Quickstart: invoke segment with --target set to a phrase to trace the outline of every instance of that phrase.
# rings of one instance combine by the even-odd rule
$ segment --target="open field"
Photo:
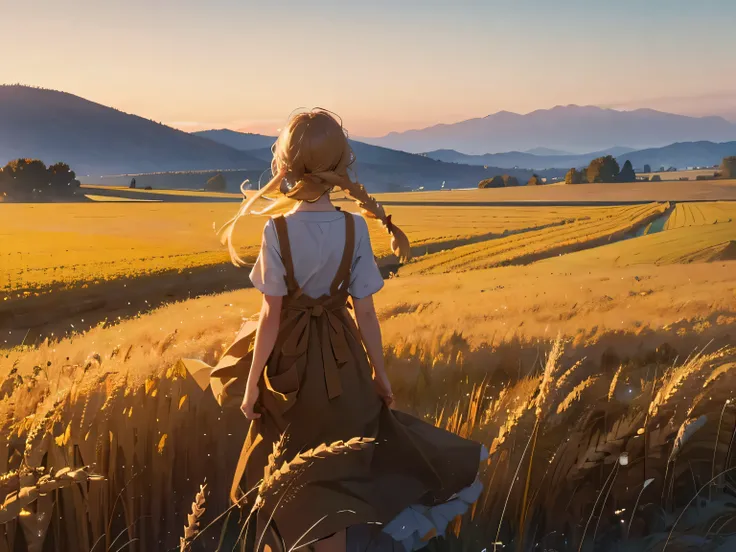
[[[378,199],[387,205],[413,203],[439,203],[443,204],[460,203],[474,204],[503,203],[584,203],[609,202],[615,204],[643,202],[666,202],[736,200],[736,180],[718,180],[703,182],[643,182],[612,184],[587,184],[575,185],[555,184],[542,186],[483,189],[454,190],[392,194],[377,194]]]
[[[531,187],[522,186],[513,188],[452,190],[376,194],[377,198],[388,205],[399,203],[476,203],[480,204],[518,202],[610,202],[701,201],[736,200],[736,180],[693,181],[686,182],[640,182],[616,184],[589,184],[570,186],[559,184]],[[94,185],[83,185],[83,190],[92,194],[102,194],[106,196],[148,199],[153,198],[163,201],[196,201],[207,200],[240,201],[241,195],[237,193],[221,193],[190,190],[146,190]]]
[[[63,287],[104,280],[228,263],[228,258],[212,227],[222,225],[237,209],[237,205],[213,203],[136,203],[99,204],[4,204],[0,232],[4,245],[0,254],[2,265],[0,284],[3,292],[38,291],[50,286]],[[546,209],[482,207],[475,208],[430,206],[420,207],[391,207],[394,219],[412,238],[416,254],[426,253],[436,246],[448,247],[472,239],[486,239],[508,233],[541,228],[580,216],[591,209],[563,207]],[[258,253],[264,217],[244,217],[238,225],[237,242],[245,260],[254,261]],[[376,255],[380,258],[390,257],[389,242],[380,224],[372,222],[370,226]],[[343,205],[354,211],[354,205]]]
[[[582,540],[595,538],[584,522],[592,514],[598,539],[621,538],[621,509],[633,547],[663,541],[674,528],[669,550],[683,552],[700,525],[733,513],[724,492],[732,480],[728,477],[712,486],[681,528],[672,525],[692,494],[692,477],[703,483],[728,466],[735,412],[724,405],[736,386],[736,353],[721,347],[731,343],[736,327],[735,263],[688,264],[674,271],[667,267],[637,267],[571,273],[564,256],[543,263],[468,272],[449,278],[443,275],[400,277],[389,281],[377,301],[385,337],[388,367],[400,407],[486,444],[493,453],[482,473],[485,491],[473,514],[456,525],[466,546],[481,549],[498,540],[514,549],[522,535],[531,542],[543,539],[549,549],[572,552]],[[222,410],[176,365],[180,358],[194,357],[213,362],[243,319],[256,311],[261,297],[251,289],[181,302],[114,326],[42,345],[11,350],[0,361],[0,374],[9,374],[2,385],[0,438],[8,455],[1,456],[4,532],[0,534],[0,550],[9,550],[38,514],[48,520],[34,541],[54,540],[61,550],[90,550],[99,538],[107,547],[122,530],[143,552],[175,548],[197,487],[207,478],[205,526],[228,507],[226,492],[246,427],[237,409]],[[651,518],[649,507],[634,508],[634,501],[660,502],[668,519]],[[217,546],[221,524],[216,523],[199,540],[209,550]],[[676,434],[698,418],[697,435],[673,447]],[[43,486],[58,485],[54,500],[35,500],[34,495]],[[59,468],[93,466],[86,472],[74,472],[75,484]],[[711,534],[706,542],[720,547],[728,537]],[[519,522],[522,503],[536,522]],[[552,343],[559,332],[565,349],[556,353]],[[22,504],[31,514],[13,515],[13,506]],[[674,456],[680,468],[665,476]],[[525,455],[526,445],[537,433],[536,445]],[[515,486],[513,474],[519,465],[525,466]],[[686,357],[707,345],[706,356]],[[643,480],[654,479],[641,497]],[[106,477],[96,481],[89,473]]]
[[[99,201],[108,201],[121,198],[136,199],[134,198],[144,199],[148,198],[154,200],[165,201],[167,200],[172,201],[178,198],[189,198],[202,201],[221,200],[241,201],[242,197],[241,193],[223,192],[214,192],[198,190],[179,190],[157,189],[147,190],[140,188],[136,188],[132,189],[127,187],[84,184],[81,187],[83,193],[88,196],[92,195]]]
[[[736,416],[736,351],[732,347],[736,333],[736,203],[721,201],[691,203],[645,202],[627,205],[495,206],[476,200],[515,190],[417,193],[389,210],[409,236],[418,259],[400,268],[376,297],[388,369],[399,407],[486,445],[492,453],[481,474],[485,489],[472,514],[453,522],[453,535],[436,549],[492,550],[498,541],[508,550],[642,552],[646,549],[689,552],[694,541],[702,552],[733,550],[736,512],[732,499]],[[161,201],[42,205],[4,204],[0,233],[15,256],[2,251],[4,266],[14,266],[15,289],[60,285],[52,294],[9,294],[0,305],[0,350],[0,475],[0,552],[118,549],[126,538],[136,552],[175,550],[198,486],[206,481],[204,531],[191,550],[231,550],[233,537],[216,518],[229,507],[227,492],[247,426],[237,409],[220,409],[209,392],[202,392],[179,362],[183,357],[215,362],[244,319],[256,314],[262,297],[252,288],[187,299],[181,292],[218,291],[211,283],[245,287],[248,271],[229,266],[211,227],[233,214],[236,204]],[[254,216],[242,222],[240,241],[245,257],[256,257],[263,219]],[[374,224],[371,237],[382,262],[391,262],[385,234]],[[705,196],[732,190],[727,186],[697,191]],[[580,190],[586,186],[549,186],[549,190]],[[626,541],[617,548],[603,548],[605,543]],[[688,502],[702,486],[696,506]]]
[[[585,215],[581,213],[579,217],[564,224],[541,230],[534,230],[521,234],[454,248],[416,259],[401,269],[401,274],[435,273],[455,272],[513,264],[525,264],[545,257],[567,253],[621,238],[661,216],[669,209],[669,204],[653,204],[618,207],[589,208]]]
[[[720,168],[711,168],[707,169],[700,169],[676,171],[664,172],[640,173],[636,175],[650,178],[655,174],[660,176],[663,181],[669,181],[678,180],[681,178],[687,178],[690,180],[695,181],[698,176],[706,177],[712,180],[716,179],[715,173],[720,172]]]
[[[678,204],[664,226],[664,230],[670,230],[683,227],[694,226],[732,222],[736,221],[736,203],[716,202],[711,203],[684,203]]]

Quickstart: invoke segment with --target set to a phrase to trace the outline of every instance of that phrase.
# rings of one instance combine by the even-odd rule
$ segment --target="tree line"
[[[637,178],[631,162],[627,160],[621,168],[618,162],[611,154],[594,159],[588,167],[581,170],[574,168],[570,169],[566,175],[565,180],[565,184],[599,183],[634,182]]]
[[[482,180],[479,182],[478,187],[482,189],[491,188],[516,187],[521,185],[519,181],[516,177],[508,175],[498,175],[491,178]],[[525,185],[532,186],[540,185],[544,184],[543,180],[538,175],[533,174],[529,181]]]
[[[16,159],[8,163],[0,169],[0,200],[5,199],[13,201],[39,201],[68,198],[75,196],[78,192],[80,185],[75,173],[66,163],[60,162],[47,167],[42,161],[35,159]]]
[[[613,156],[607,155],[593,160],[588,166],[581,169],[571,168],[567,173],[564,180],[566,184],[605,183],[619,183],[634,182],[638,179],[632,164],[629,160],[625,161],[622,168]],[[500,188],[520,185],[517,178],[507,175],[499,175],[479,181],[478,188]],[[731,156],[723,159],[720,172],[715,175],[725,179],[736,179],[736,156]],[[535,173],[525,185],[541,185],[545,183]],[[661,176],[656,174],[651,176],[650,181],[661,181]],[[644,173],[650,173],[651,169],[649,165],[644,165]]]

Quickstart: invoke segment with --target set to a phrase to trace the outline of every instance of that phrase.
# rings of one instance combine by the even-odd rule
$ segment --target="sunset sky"
[[[648,107],[694,115],[719,114],[736,121],[736,0],[483,0],[473,1],[389,0],[352,1],[144,0],[0,0],[3,22],[0,38],[0,82],[30,84],[61,90],[187,130],[225,127],[273,134],[294,108],[320,106],[339,113],[354,136],[367,136],[483,116],[503,109],[523,113],[560,104],[589,104],[626,109]]]

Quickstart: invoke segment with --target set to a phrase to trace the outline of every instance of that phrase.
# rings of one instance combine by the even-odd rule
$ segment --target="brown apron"
[[[355,239],[353,215],[345,213],[345,250],[328,295],[313,299],[303,293],[295,278],[286,221],[282,215],[274,219],[285,269],[288,294],[284,297],[279,335],[260,382],[259,410],[262,416],[251,423],[234,476],[231,498],[252,507],[257,491],[245,498],[243,494],[260,485],[274,444],[285,436],[277,469],[308,449],[357,437],[376,440],[369,446],[297,465],[281,478],[278,492],[270,492],[257,511],[257,543],[265,531],[263,543],[275,550],[297,548],[355,525],[369,523],[385,524],[411,504],[435,505],[448,499],[456,492],[471,484],[478,473],[480,446],[409,415],[388,409],[376,392],[370,365],[353,317],[348,313],[348,292]],[[211,384],[220,404],[241,402],[252,355],[253,332],[233,343],[211,374]]]

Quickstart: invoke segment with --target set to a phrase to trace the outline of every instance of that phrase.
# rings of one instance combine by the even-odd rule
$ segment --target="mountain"
[[[19,157],[39,158],[48,164],[60,161],[67,162],[79,175],[218,169],[251,169],[262,168],[262,161],[245,152],[134,115],[130,115],[67,93],[22,86],[0,86],[0,164]]]
[[[536,170],[557,168],[561,169],[587,166],[593,158],[612,154],[622,164],[629,159],[638,170],[648,163],[654,170],[662,166],[669,167],[683,168],[699,166],[704,167],[719,165],[724,157],[736,155],[736,141],[721,143],[701,141],[676,143],[660,148],[650,148],[642,150],[633,150],[623,147],[616,147],[580,155],[534,155],[522,152],[509,152],[496,154],[468,155],[452,150],[437,150],[423,154],[430,158],[450,163],[459,163],[473,165],[491,165],[504,168],[517,167]]]
[[[603,150],[617,144],[624,144],[637,149],[664,146],[676,141],[693,141],[702,140],[723,141],[736,140],[736,125],[718,117],[690,117],[651,110],[620,111],[590,106],[568,105],[534,112],[524,115],[504,111],[481,118],[477,118],[451,124],[440,124],[422,129],[391,133],[380,138],[360,138],[364,142],[415,153],[445,149],[452,149],[469,154],[484,154],[511,150],[522,151],[540,147],[583,153],[592,150]]]
[[[660,166],[682,168],[701,166],[706,167],[720,165],[724,157],[736,155],[736,141],[717,143],[705,141],[691,142],[676,143],[660,148],[650,148],[625,154],[617,157],[620,163],[630,160],[635,168],[641,169],[645,164],[649,164],[653,170],[658,170]]]
[[[535,155],[555,156],[562,155],[572,155],[572,153],[567,151],[557,150],[549,148],[541,147],[536,147],[523,152]]]
[[[396,191],[424,186],[428,189],[439,189],[444,181],[447,188],[468,187],[475,187],[480,180],[502,174],[508,174],[516,177],[524,183],[532,176],[533,171],[524,169],[510,169],[444,162],[422,155],[403,152],[350,140],[350,144],[356,156],[356,161],[353,166],[356,177],[373,191]],[[232,144],[239,140],[236,134],[245,134],[232,131],[206,131],[209,139]],[[259,149],[247,149],[249,154],[268,163],[272,157],[270,146]],[[539,176],[551,178],[564,175],[564,170],[539,171]],[[247,140],[243,139],[244,148],[256,140],[253,134]]]
[[[267,136],[258,134],[238,132],[227,129],[220,129],[216,130],[209,130],[194,132],[194,135],[209,139],[239,150],[245,151],[254,150],[265,148],[270,148],[276,140],[276,137]]]
[[[495,154],[473,155],[464,154],[453,150],[437,150],[425,153],[426,156],[440,161],[476,165],[489,165],[507,168],[516,167],[535,170],[550,169],[554,168],[566,169],[588,165],[592,159],[607,155],[619,156],[634,151],[630,148],[622,147],[615,147],[604,150],[576,155],[571,154],[561,155],[557,154],[549,155],[537,155],[526,152],[508,152]]]

